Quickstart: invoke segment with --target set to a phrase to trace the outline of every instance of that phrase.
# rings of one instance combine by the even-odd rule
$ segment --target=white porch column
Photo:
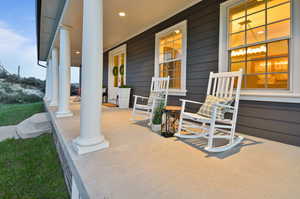
[[[58,111],[56,112],[56,116],[59,117],[68,117],[73,115],[69,108],[70,86],[70,78],[71,56],[71,49],[70,32],[69,28],[61,25],[60,30],[60,41],[59,72],[59,96]]]
[[[80,199],[80,194],[74,178],[73,176],[72,178],[72,186],[71,191],[72,189],[71,198],[72,199]]]
[[[48,103],[51,101],[52,97],[52,59],[50,56],[48,59],[48,67],[46,68],[50,68],[47,70],[49,70],[48,79],[48,83],[49,81],[48,86],[48,90],[47,99],[46,99]]]
[[[44,100],[47,101],[48,101],[49,91],[49,87],[50,79],[49,81],[50,76],[50,72],[49,68],[50,69],[49,61],[48,59],[46,71],[45,86],[45,93]]]
[[[82,154],[106,148],[110,145],[105,139],[101,131],[101,98],[103,67],[103,0],[85,0],[83,3],[83,25],[82,48],[82,84],[81,97],[80,120],[80,136],[74,140],[74,147],[78,154]]]
[[[51,97],[51,101],[49,102],[49,106],[57,106],[58,104],[58,82],[59,84],[58,75],[58,53],[57,48],[53,48],[51,53],[52,57],[52,68],[51,72],[52,78],[52,82],[51,93],[52,93]]]

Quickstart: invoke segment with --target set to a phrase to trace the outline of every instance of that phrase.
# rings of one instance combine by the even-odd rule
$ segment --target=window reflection
[[[254,0],[247,0],[247,13],[248,15],[254,13],[265,9],[266,5],[266,1],[264,0],[258,0],[260,1]]]
[[[267,39],[273,39],[282,37],[286,37],[290,35],[290,20],[287,20],[283,21],[271,24],[267,26]]]
[[[267,22],[268,24],[274,22],[285,19],[290,18],[290,3],[287,3],[285,4],[270,8],[267,11]]]

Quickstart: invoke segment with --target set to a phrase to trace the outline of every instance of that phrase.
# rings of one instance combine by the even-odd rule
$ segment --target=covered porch
[[[200,139],[181,140],[174,138],[165,138],[153,132],[142,123],[137,123],[129,121],[131,109],[121,110],[117,108],[102,107],[102,132],[106,139],[110,141],[110,147],[81,156],[75,153],[73,149],[72,140],[80,135],[80,103],[70,103],[70,109],[74,115],[73,117],[55,118],[56,107],[46,106],[50,113],[54,128],[54,136],[58,137],[61,152],[65,158],[64,167],[70,167],[72,182],[72,198],[79,198],[78,191],[81,198],[141,198],[145,199],[152,198],[225,198],[268,198],[272,199],[295,198],[300,194],[299,186],[300,182],[300,162],[299,158],[300,152],[299,147],[284,144],[255,137],[247,136],[241,145],[227,152],[215,154],[210,154],[201,150],[203,146]]]
[[[103,85],[107,87],[110,96],[114,89],[125,84],[133,86],[133,94],[148,96],[152,77],[165,72],[164,67],[160,67],[160,49],[164,49],[168,64],[171,56],[175,56],[173,69],[180,71],[173,82],[168,104],[178,104],[181,98],[204,101],[209,73],[213,71],[224,71],[218,68],[218,45],[219,29],[220,5],[221,1],[213,0],[190,0],[142,1],[117,1],[119,4],[101,0],[67,1],[54,1],[61,6],[60,12],[51,14],[49,7],[54,8],[50,1],[40,0],[41,21],[39,44],[39,60],[48,61],[45,105],[50,114],[54,129],[54,136],[73,199],[84,198],[219,198],[294,198],[299,195],[300,173],[300,148],[256,137],[246,136],[241,144],[226,152],[212,154],[204,151],[206,140],[192,139],[165,138],[151,131],[145,122],[130,122],[130,109],[109,108],[101,106]],[[280,93],[285,98],[291,98],[288,104],[276,104],[268,98],[245,98],[239,116],[241,118],[238,131],[250,135],[264,136],[275,140],[298,145],[300,138],[298,134],[300,106],[296,104],[299,100],[296,88],[295,93]],[[80,104],[70,101],[70,66],[78,66],[82,68]],[[155,45],[162,42],[171,38],[172,47]],[[290,0],[275,6],[290,5]],[[49,23],[49,20],[55,16],[57,23]],[[115,67],[124,74],[114,72]],[[53,29],[48,32],[43,32],[46,28]],[[297,11],[299,4],[292,8]],[[107,97],[114,100],[114,96]]]

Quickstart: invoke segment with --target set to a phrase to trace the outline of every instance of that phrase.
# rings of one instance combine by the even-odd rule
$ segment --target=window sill
[[[169,89],[168,94],[168,95],[173,96],[186,96],[186,94],[187,90],[175,89]]]
[[[270,93],[266,92],[262,93],[263,92],[244,92],[242,91],[241,93],[240,100],[260,101],[271,102],[291,103],[300,103],[300,93],[295,93],[290,91],[280,92],[272,92],[274,93],[268,92]]]

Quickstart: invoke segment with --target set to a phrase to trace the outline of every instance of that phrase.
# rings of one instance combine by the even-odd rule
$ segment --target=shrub
[[[31,103],[38,102],[42,100],[42,98],[36,95],[32,94],[27,94],[25,93],[21,90],[20,90],[15,93],[17,94],[10,95],[12,94],[4,93],[0,91],[0,103],[5,104],[14,104]]]
[[[13,74],[8,74],[7,72],[3,71],[1,72],[0,73],[0,77],[1,79],[5,79],[6,82],[11,83],[17,83],[22,84],[20,85],[24,88],[33,87],[35,87],[43,92],[44,92],[45,82],[45,81],[32,77],[26,78],[27,77],[21,78],[20,79],[17,75]]]
[[[0,78],[6,78],[8,76],[7,72],[3,71],[1,71],[0,74]]]
[[[162,123],[162,117],[164,106],[164,102],[161,102],[156,108],[154,114],[154,116],[152,122],[153,124],[158,125]]]
[[[119,86],[119,88],[133,88],[130,86],[126,85],[123,85]]]
[[[19,81],[19,82],[23,88],[28,88],[29,86],[34,87],[35,87],[40,90],[44,92],[45,83],[46,82],[39,79],[37,79],[33,77],[28,77],[30,78],[21,78]]]
[[[2,84],[2,90],[3,88],[5,92],[9,94],[12,93],[13,93],[13,89],[11,88],[9,84],[5,83]]]
[[[4,79],[8,82],[11,83],[20,83],[18,81],[19,79],[17,75],[13,74],[11,74],[7,75],[8,76]]]

